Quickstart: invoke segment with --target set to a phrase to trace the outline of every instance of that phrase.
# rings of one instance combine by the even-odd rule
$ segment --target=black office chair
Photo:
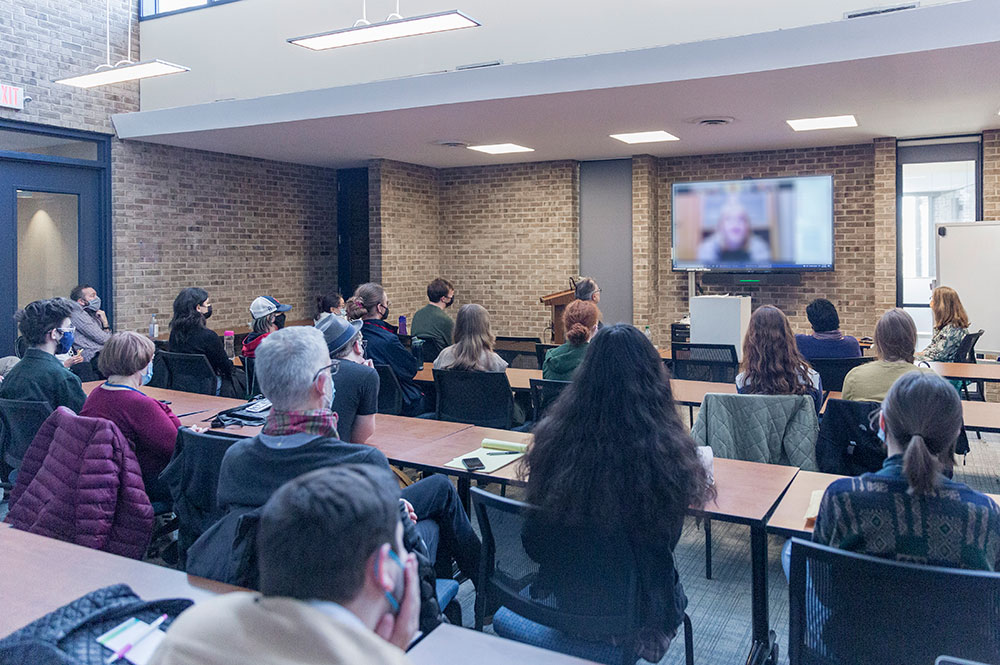
[[[548,351],[559,346],[555,344],[537,343],[535,346],[535,350],[538,367],[538,369],[542,369],[546,355]]]
[[[678,379],[727,383],[734,383],[739,370],[739,362],[735,346],[722,344],[700,344],[671,342],[671,370],[673,377]]]
[[[388,365],[381,365],[375,364],[374,368],[377,372],[379,376],[378,413],[390,415],[398,415],[402,412],[403,404],[403,393],[398,379],[392,370]]]
[[[247,379],[247,386],[246,399],[250,400],[261,392],[255,374],[255,358],[240,356],[241,360]]]
[[[995,663],[1000,652],[1000,573],[905,563],[837,549],[794,538],[792,542],[789,593],[789,665],[882,665],[886,663],[933,663],[941,654],[973,660]],[[965,612],[959,608],[975,608]]]
[[[0,478],[13,483],[24,455],[42,425],[53,411],[49,403],[44,401],[36,401],[0,399],[0,460]]]
[[[228,448],[243,437],[226,435],[220,432],[197,433],[186,427],[179,428],[172,458],[158,478],[168,486],[172,500],[172,508],[177,517],[177,543],[180,568],[184,569],[187,550],[202,534],[224,515],[217,502],[217,489],[222,460]]]
[[[167,388],[169,383],[169,371],[162,355],[166,350],[165,346],[163,342],[153,342],[156,346],[156,351],[153,358],[153,374],[151,380],[147,385],[150,387],[163,388]]]
[[[541,343],[541,339],[537,337],[496,336],[494,350],[510,367],[526,369],[540,369],[540,365],[536,365],[536,345]]]
[[[434,369],[433,374],[437,394],[436,405],[436,416],[438,420],[471,424],[476,426],[509,429],[513,426],[514,403],[511,388],[505,372],[488,372],[457,370],[444,370]]]
[[[873,361],[874,357],[858,357],[856,358],[822,358],[812,359],[808,361],[813,368],[820,375],[824,396],[832,391],[842,391],[845,377],[854,368]]]
[[[954,362],[975,364],[977,361],[975,347],[985,331],[981,329],[978,332],[966,334],[956,353]],[[980,380],[966,380],[962,382],[962,395],[964,400],[981,401],[985,401],[984,382]],[[975,390],[971,391],[969,389],[970,385],[975,386]]]
[[[428,338],[414,337],[412,341],[412,349],[420,347],[421,354],[418,358],[414,352],[414,355],[421,364],[435,361],[440,353],[445,347],[436,339]]]
[[[494,610],[492,626],[497,635],[592,661],[617,665],[635,663],[637,659],[628,640],[623,647],[610,644],[611,637],[634,634],[639,626],[638,573],[629,539],[620,531],[607,525],[591,528],[563,525],[530,505],[472,488],[472,498],[482,533],[482,549],[479,580],[476,587],[475,628],[482,631],[487,611]],[[686,663],[693,663],[692,626],[686,614],[683,619]],[[672,572],[662,583],[667,585],[673,577]]]
[[[166,388],[186,392],[210,395],[217,395],[217,377],[206,356],[202,354],[189,354],[161,351],[159,353],[167,369],[167,384]],[[154,376],[156,370],[154,365]]]
[[[532,420],[538,422],[543,416],[545,411],[558,397],[561,393],[571,382],[567,381],[560,381],[537,379],[531,378],[529,380],[532,410]]]

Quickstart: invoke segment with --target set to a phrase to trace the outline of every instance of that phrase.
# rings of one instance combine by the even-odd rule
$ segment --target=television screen
[[[831,175],[709,182],[675,183],[672,189],[672,262],[674,270],[703,269],[726,271],[833,270],[833,184]]]

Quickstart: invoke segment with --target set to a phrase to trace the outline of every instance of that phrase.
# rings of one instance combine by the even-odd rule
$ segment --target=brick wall
[[[871,335],[880,310],[876,300],[876,255],[885,251],[886,237],[876,238],[875,174],[876,150],[872,143],[848,146],[667,158],[658,160],[657,196],[660,237],[658,257],[659,288],[658,292],[660,326],[654,331],[656,343],[668,343],[668,324],[687,313],[687,276],[671,270],[670,188],[674,182],[829,174],[834,175],[835,272],[802,274],[802,286],[703,287],[703,293],[730,293],[752,296],[754,307],[764,304],[777,304],[791,319],[796,332],[807,332],[809,328],[804,307],[815,297],[826,297],[835,303],[840,313],[842,328],[849,334],[860,336]],[[894,250],[894,215],[893,211],[893,238],[890,244]]]
[[[145,330],[151,313],[156,312],[164,330],[175,294],[184,286],[197,285],[208,289],[216,306],[212,324],[218,328],[247,323],[249,301],[258,290],[293,304],[292,319],[312,316],[313,297],[321,290],[336,288],[336,184],[335,171],[113,139],[111,156],[114,314],[116,328]],[[52,83],[53,79],[86,72],[105,62],[105,3],[100,0],[0,0],[0,62],[4,62],[3,82],[23,87],[32,100],[23,111],[0,109],[0,118],[112,134],[110,114],[138,111],[139,84],[135,82],[84,90]],[[129,0],[111,1],[112,63],[125,58]],[[133,59],[138,60],[138,21],[132,18]]]
[[[1000,221],[1000,130],[988,130],[983,133],[983,220]]]

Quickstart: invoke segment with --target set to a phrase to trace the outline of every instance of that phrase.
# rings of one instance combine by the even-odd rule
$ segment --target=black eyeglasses
[[[312,379],[312,382],[315,382],[318,377],[325,371],[329,370],[331,377],[337,373],[339,369],[340,360],[333,360],[330,364],[322,368],[315,373]]]

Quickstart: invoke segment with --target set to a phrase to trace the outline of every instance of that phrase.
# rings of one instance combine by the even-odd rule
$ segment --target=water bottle
[[[228,358],[232,359],[235,355],[234,342],[234,331],[226,330],[224,333],[224,346],[225,352]]]
[[[649,341],[652,342],[652,336],[651,332],[650,327],[649,325],[646,325],[644,330],[644,334]]]
[[[150,320],[149,329],[149,335],[150,339],[155,340],[159,335],[159,330],[156,315],[157,314],[153,313]]]
[[[398,320],[398,334],[403,335],[407,335],[407,323],[405,315],[401,315]]]

